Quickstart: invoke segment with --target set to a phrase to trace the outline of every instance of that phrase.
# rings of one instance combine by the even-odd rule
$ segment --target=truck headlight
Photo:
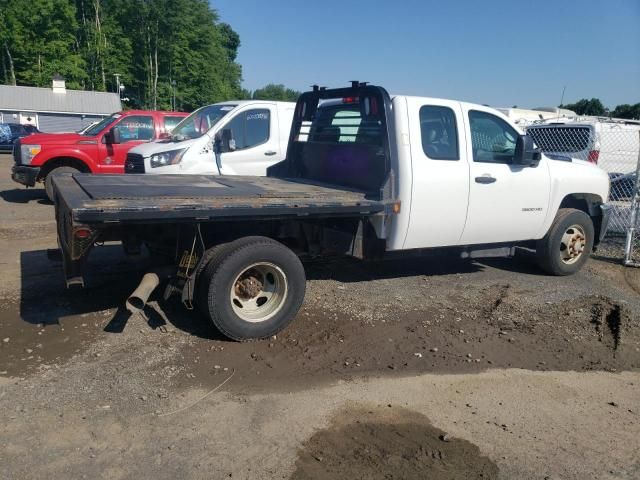
[[[21,146],[21,164],[30,164],[33,158],[41,151],[41,145],[35,145],[25,144]]]
[[[150,157],[150,166],[153,168],[176,164],[180,163],[186,149],[178,149],[180,150],[175,150],[154,154]]]

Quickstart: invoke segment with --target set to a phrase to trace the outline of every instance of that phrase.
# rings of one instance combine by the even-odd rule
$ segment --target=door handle
[[[476,177],[475,178],[475,182],[477,183],[484,184],[488,184],[496,182],[497,179],[489,174],[484,174],[484,175]]]
[[[270,156],[277,155],[275,154],[278,152],[274,151],[269,150],[271,151],[267,151],[264,153],[266,156]]]

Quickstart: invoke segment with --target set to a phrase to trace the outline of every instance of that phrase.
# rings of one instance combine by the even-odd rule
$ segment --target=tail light
[[[92,233],[90,229],[84,228],[80,228],[75,230],[74,235],[77,240],[85,240],[91,237]]]
[[[349,104],[357,103],[360,97],[354,96],[351,97],[346,97],[342,99],[342,103]]]
[[[590,150],[587,159],[588,162],[592,163],[597,164],[599,159],[599,155],[600,151],[598,150]]]

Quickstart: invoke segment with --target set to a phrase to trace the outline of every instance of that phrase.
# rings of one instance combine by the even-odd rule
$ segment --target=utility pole
[[[560,105],[557,109],[557,118],[560,119],[560,108],[562,107],[564,99],[564,97],[566,89],[566,84],[563,88],[561,98]]]
[[[115,73],[113,74],[116,79],[116,89],[119,97],[120,99],[120,91],[121,93],[120,84],[120,78],[121,74],[117,73]]]
[[[177,108],[176,103],[176,83],[175,79],[171,81],[173,97],[172,107],[172,111],[176,111]]]

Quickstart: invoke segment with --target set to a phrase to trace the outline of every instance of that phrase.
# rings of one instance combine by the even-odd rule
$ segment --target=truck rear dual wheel
[[[79,173],[78,169],[68,166],[61,166],[53,169],[49,172],[45,178],[44,185],[45,183],[45,191],[48,198],[52,202],[54,201],[52,180],[55,175],[63,173]]]
[[[284,329],[296,315],[303,302],[306,288],[306,278],[304,269],[299,259],[290,249],[278,242],[265,237],[246,237],[214,248],[209,262],[198,280],[196,302],[200,304],[199,309],[208,316],[216,328],[227,337],[240,341],[268,338]]]
[[[544,238],[537,242],[536,253],[538,264],[547,273],[558,276],[569,275],[579,271],[588,259],[593,247],[595,234],[592,220],[585,212],[576,209],[562,208],[558,212],[552,225]]]

